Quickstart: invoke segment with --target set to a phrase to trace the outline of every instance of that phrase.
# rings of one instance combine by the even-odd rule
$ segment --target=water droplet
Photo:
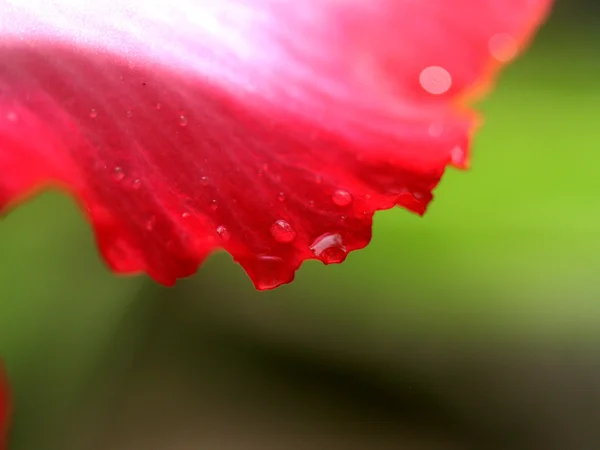
[[[132,184],[132,188],[135,190],[138,190],[140,188],[142,183],[140,179],[138,177],[137,179],[133,180]]]
[[[6,114],[6,119],[10,122],[16,122],[18,118],[17,114],[15,112],[11,111]]]
[[[188,120],[184,115],[180,115],[179,120],[179,125],[183,127],[187,126],[188,124]]]
[[[89,113],[89,117],[92,118],[96,118],[97,116],[97,110],[94,108],[92,108]]]
[[[518,44],[516,40],[512,35],[505,33],[499,33],[492,36],[488,42],[488,47],[491,55],[497,60],[501,62],[508,62],[516,56],[518,52]]]
[[[223,241],[227,241],[230,239],[230,235],[228,230],[227,230],[225,226],[221,225],[216,228],[216,231],[218,235]]]
[[[424,90],[434,95],[440,95],[446,93],[450,88],[452,84],[452,78],[449,72],[444,68],[437,66],[429,66],[422,70],[419,77],[420,83]]]
[[[162,104],[161,103],[157,103],[155,107],[156,107],[157,110],[160,110],[162,108]]]
[[[151,216],[146,222],[145,226],[146,230],[151,231],[153,230],[156,224],[156,216]]]
[[[314,201],[312,200],[311,199],[308,203],[308,204],[310,208],[314,208],[316,206]]]
[[[334,203],[338,206],[342,207],[350,205],[352,203],[353,199],[352,195],[347,191],[343,190],[336,190],[332,195],[332,199]]]
[[[327,233],[317,238],[309,248],[324,264],[334,264],[343,262],[346,258],[347,254],[347,250],[344,244],[341,235],[337,233]]]
[[[130,110],[129,109],[126,113],[127,118],[131,118],[133,116],[133,112]]]
[[[322,176],[318,175],[316,176],[315,177],[315,183],[318,184],[322,184],[323,180]]]
[[[206,176],[202,176],[200,179],[200,184],[205,187],[209,185],[210,181],[208,177]]]
[[[185,219],[189,218],[191,215],[190,213],[186,211],[185,213],[184,211],[181,215],[182,218]]]
[[[278,199],[280,202],[284,202],[286,198],[286,197],[284,192],[280,192],[278,195]]]
[[[278,220],[271,226],[270,231],[275,240],[281,243],[289,243],[293,241],[296,237],[296,232],[287,221],[283,220]]]
[[[264,290],[276,288],[287,281],[284,276],[286,269],[282,258],[274,256],[258,256],[258,262],[259,266],[256,271],[259,279],[255,281],[258,288]]]
[[[113,174],[113,179],[116,181],[121,181],[124,179],[125,175],[124,171],[123,171],[122,167],[118,166],[116,167],[115,168]]]
[[[211,202],[210,207],[212,211],[216,211],[218,208],[218,201],[215,199],[214,198]]]

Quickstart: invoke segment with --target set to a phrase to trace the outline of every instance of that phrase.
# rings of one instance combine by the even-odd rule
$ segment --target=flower
[[[295,2],[279,0],[126,0],[96,3],[85,0],[0,0],[0,174],[0,208],[6,208],[39,189],[54,185],[66,189],[80,202],[95,230],[99,249],[110,267],[118,273],[145,272],[166,286],[195,272],[202,261],[217,248],[224,248],[239,262],[259,289],[270,289],[292,280],[296,269],[308,258],[328,263],[341,263],[349,252],[369,244],[373,212],[398,205],[422,215],[447,165],[466,167],[471,136],[478,120],[463,104],[492,81],[499,67],[521,51],[549,10],[550,0],[307,0]]]
[[[0,450],[4,450],[8,432],[10,406],[9,405],[9,396],[8,385],[3,371],[0,365]]]

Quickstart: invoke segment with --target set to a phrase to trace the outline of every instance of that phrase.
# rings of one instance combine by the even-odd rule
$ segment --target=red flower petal
[[[243,266],[259,289],[268,289],[289,281],[303,260],[316,257],[326,263],[342,262],[350,250],[364,247],[370,241],[372,212],[398,205],[422,214],[447,164],[465,165],[473,117],[455,106],[461,98],[491,76],[495,58],[504,61],[516,53],[544,17],[550,0],[307,0],[296,2],[273,0],[133,0],[94,3],[86,0],[0,0],[0,173],[0,207],[52,182],[67,188],[81,201],[94,225],[100,249],[111,267],[122,274],[144,271],[165,285],[194,272],[202,260],[217,247],[224,247]]]
[[[9,395],[8,384],[1,366],[0,367],[0,450],[4,450],[8,433],[9,417],[10,406],[9,403]]]

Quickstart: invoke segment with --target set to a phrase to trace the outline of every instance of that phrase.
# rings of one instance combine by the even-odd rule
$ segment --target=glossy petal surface
[[[299,3],[276,0],[133,0],[93,2],[82,0],[0,0],[0,209],[41,187],[59,184],[77,196],[93,224],[101,252],[110,266],[119,273],[146,272],[165,285],[193,273],[208,254],[222,246],[241,264],[259,289],[268,289],[290,281],[302,261],[313,257],[332,264],[343,261],[349,251],[363,247],[370,241],[373,212],[398,205],[422,214],[447,165],[465,166],[475,118],[458,107],[464,97],[490,80],[499,64],[513,58],[545,16],[549,0],[307,0]]]

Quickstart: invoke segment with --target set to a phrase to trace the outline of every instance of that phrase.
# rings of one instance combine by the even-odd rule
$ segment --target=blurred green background
[[[90,231],[72,201],[58,193],[47,193],[10,213],[0,224],[0,350],[14,384],[17,405],[11,450],[328,449],[600,449],[600,220],[600,71],[600,13],[597,1],[561,1],[531,50],[504,73],[494,93],[481,106],[487,122],[477,138],[471,172],[450,171],[442,182],[428,214],[422,219],[399,209],[376,214],[373,243],[365,250],[351,254],[343,265],[326,267],[311,261],[298,273],[296,282],[272,292],[257,293],[239,267],[225,254],[214,255],[196,276],[171,289],[161,288],[144,277],[122,278],[110,275],[98,258]]]

